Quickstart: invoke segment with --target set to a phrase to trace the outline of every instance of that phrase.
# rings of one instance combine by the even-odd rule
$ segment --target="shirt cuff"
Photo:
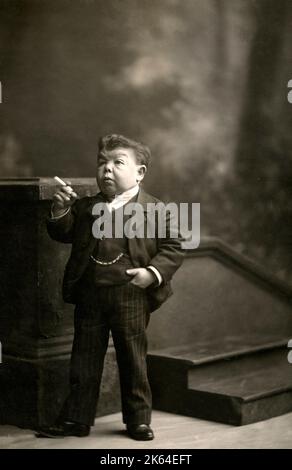
[[[64,213],[58,216],[54,216],[53,213],[52,208],[51,211],[51,219],[53,220],[57,220],[65,216],[70,210],[70,208],[68,208]]]
[[[148,268],[146,269],[150,269],[153,272],[156,277],[158,281],[158,286],[160,286],[163,281],[163,279],[160,273],[154,266],[150,265],[146,267]]]

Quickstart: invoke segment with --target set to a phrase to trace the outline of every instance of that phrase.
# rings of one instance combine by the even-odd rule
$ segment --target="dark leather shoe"
[[[154,435],[153,431],[149,425],[147,424],[141,424],[137,425],[127,425],[127,431],[130,437],[135,440],[143,441],[152,440],[154,439]]]
[[[78,423],[68,422],[64,422],[63,424],[50,426],[41,428],[36,434],[36,437],[41,438],[56,438],[73,436],[78,437],[87,437],[90,433],[90,426]]]

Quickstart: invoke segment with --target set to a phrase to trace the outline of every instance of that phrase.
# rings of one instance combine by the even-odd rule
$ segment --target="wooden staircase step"
[[[246,424],[270,418],[288,412],[292,410],[292,366],[287,359],[288,351],[287,347],[280,347],[269,350],[266,349],[243,355],[198,364],[190,363],[174,358],[154,356],[149,358],[149,367],[151,384],[153,392],[153,400],[154,408],[179,413],[190,416],[237,425]]]
[[[276,334],[272,335],[254,334],[247,337],[241,336],[226,336],[216,340],[211,341],[204,341],[175,346],[159,349],[149,351],[149,355],[162,358],[176,360],[183,362],[188,366],[204,364],[221,360],[249,354],[261,351],[277,348],[283,346],[287,346],[289,339],[288,337],[283,338],[283,335]]]
[[[292,390],[292,365],[288,363],[287,356],[287,352],[284,348],[264,353],[256,354],[251,357],[246,357],[235,360],[228,360],[216,367],[208,367],[203,370],[199,371],[194,368],[189,370],[188,377],[188,389],[209,392],[239,399],[246,402],[264,398],[264,397]]]

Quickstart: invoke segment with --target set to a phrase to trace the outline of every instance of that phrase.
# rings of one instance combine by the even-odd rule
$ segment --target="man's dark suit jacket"
[[[48,232],[51,238],[57,241],[65,243],[72,243],[71,254],[66,266],[63,282],[63,297],[65,302],[74,304],[78,302],[78,283],[88,264],[89,260],[98,240],[93,237],[92,230],[94,219],[92,208],[97,202],[104,202],[103,195],[99,193],[94,196],[81,198],[74,203],[68,213],[59,219],[47,219]],[[128,240],[128,244],[131,261],[134,267],[145,267],[151,265],[158,269],[163,279],[161,285],[157,287],[150,286],[146,288],[151,312],[156,310],[172,293],[170,280],[183,261],[184,252],[181,248],[181,238],[139,238],[135,237]],[[140,188],[136,201],[143,206],[144,214],[144,224],[149,223],[146,212],[148,203],[162,202],[150,195]],[[166,227],[169,228],[169,215],[166,219]]]

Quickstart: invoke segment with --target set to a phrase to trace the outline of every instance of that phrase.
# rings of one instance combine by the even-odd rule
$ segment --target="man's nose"
[[[104,168],[105,173],[110,172],[112,172],[112,162],[106,162]]]

